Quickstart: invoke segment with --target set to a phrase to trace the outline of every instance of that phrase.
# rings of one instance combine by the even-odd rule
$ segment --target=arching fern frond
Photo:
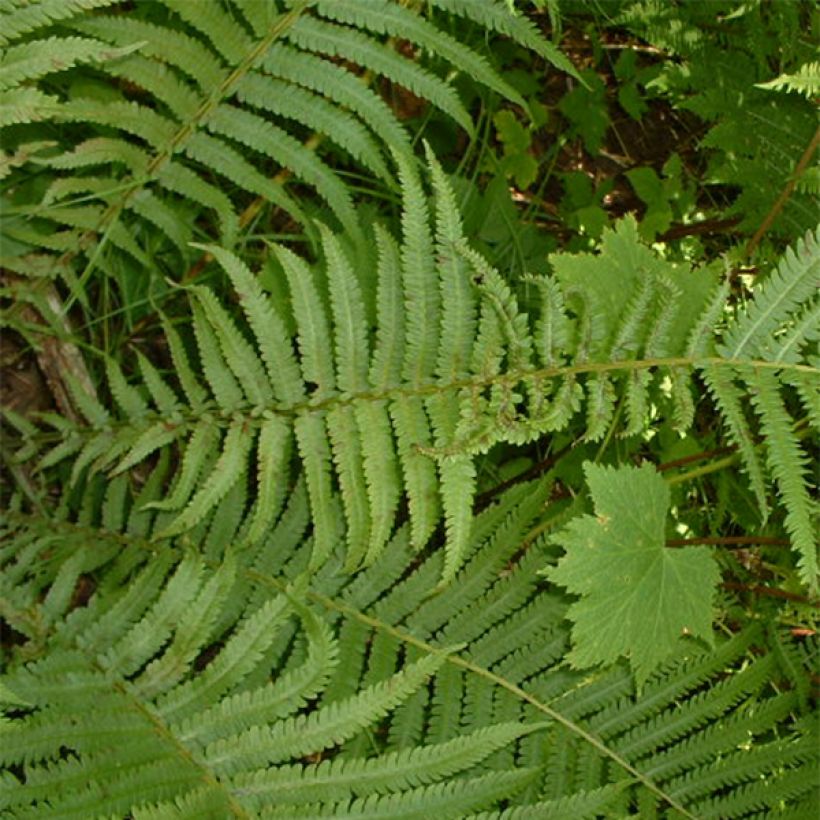
[[[738,385],[743,385],[760,420],[760,427],[765,443],[766,462],[787,508],[785,525],[799,554],[800,573],[804,583],[816,591],[818,582],[816,527],[817,506],[810,496],[805,454],[794,430],[795,422],[781,394],[784,384],[795,382],[801,385],[798,393],[807,413],[809,427],[816,431],[817,417],[810,411],[820,386],[815,374],[801,368],[783,378],[776,369],[740,365],[717,377],[708,367],[704,371],[717,403],[727,410],[726,419],[740,450],[758,498],[763,497],[762,467],[757,449],[751,445],[746,418],[738,402]],[[730,361],[745,358],[774,365],[816,362],[816,345],[819,337],[817,321],[812,321],[820,307],[818,288],[820,281],[820,230],[800,241],[795,249],[787,251],[776,271],[767,278],[754,298],[729,326],[717,348],[718,353]]]
[[[6,9],[0,27],[8,47],[0,69],[0,126],[16,125],[4,140],[11,174],[40,174],[46,195],[32,198],[21,191],[4,226],[15,271],[50,270],[56,277],[67,264],[88,274],[93,267],[125,276],[136,259],[142,271],[154,269],[174,278],[190,263],[194,226],[210,222],[212,234],[197,237],[232,247],[260,205],[278,210],[309,232],[313,227],[299,200],[285,189],[289,177],[310,186],[350,236],[359,235],[348,171],[364,170],[388,186],[395,185],[387,148],[409,161],[412,151],[409,133],[379,93],[373,79],[394,83],[442,110],[469,133],[473,123],[452,81],[459,72],[525,108],[525,101],[480,52],[448,35],[424,8],[409,8],[393,0],[362,4],[314,2],[166,2],[126,6],[107,0],[53,0]],[[493,0],[479,16],[470,5],[451,11],[538,51],[561,70],[575,73],[569,61],[539,34]],[[27,123],[49,121],[57,139],[49,152],[26,153]],[[71,88],[63,88],[61,72],[74,66]],[[403,53],[395,42],[410,43],[418,52]],[[93,63],[94,73],[78,70],[84,63]],[[153,288],[166,287],[160,274]]]
[[[409,547],[408,527],[399,528],[376,565],[354,576],[341,575],[339,549],[321,571],[304,575],[312,551],[306,494],[301,483],[289,494],[283,514],[261,544],[238,552],[218,547],[203,528],[186,538],[205,558],[176,543],[155,541],[128,513],[162,497],[165,468],[158,463],[141,489],[120,476],[107,486],[98,481],[48,519],[12,511],[5,526],[1,560],[3,613],[25,637],[0,681],[0,700],[7,716],[2,726],[0,807],[16,816],[131,814],[136,817],[373,815],[466,817],[627,816],[637,811],[744,818],[761,809],[773,817],[789,817],[787,802],[807,793],[805,770],[817,760],[816,735],[790,679],[808,674],[784,629],[779,653],[765,653],[756,628],[717,639],[711,651],[692,641],[648,679],[639,698],[624,664],[590,675],[565,667],[567,600],[541,583],[533,570],[553,554],[546,539],[529,536],[550,494],[549,480],[514,487],[477,516],[463,566],[450,586],[432,598],[427,593],[442,571],[444,556],[438,551],[421,560]]]
[[[415,800],[413,785],[434,782],[470,768],[497,749],[537,727],[500,726],[446,743],[333,766],[287,764],[337,745],[384,716],[420,687],[443,661],[445,654],[430,655],[354,696],[303,715],[297,714],[309,699],[320,693],[336,662],[336,644],[324,623],[309,608],[288,600],[305,592],[301,588],[270,598],[257,609],[244,613],[226,634],[216,629],[235,581],[236,564],[228,558],[216,571],[206,570],[200,559],[185,556],[168,575],[167,561],[152,561],[133,581],[126,592],[95,595],[88,607],[75,611],[48,640],[58,648],[44,660],[27,665],[3,680],[9,692],[24,692],[25,717],[5,723],[0,761],[4,766],[19,761],[25,765],[24,783],[5,781],[0,804],[22,817],[41,808],[92,815],[129,812],[136,805],[152,806],[160,815],[194,796],[222,816],[245,816],[282,804],[295,811],[298,803],[327,802],[353,794],[396,792],[399,803]],[[254,675],[266,676],[272,664],[271,650],[291,610],[300,616],[306,647],[270,682],[253,684]],[[448,790],[445,806],[468,809],[488,804],[494,790]],[[520,780],[523,772],[497,777],[494,792],[509,793],[511,776]],[[218,639],[221,647],[205,664],[197,659]]]
[[[252,523],[245,536],[257,541],[273,523],[294,459],[302,463],[314,521],[314,568],[331,554],[339,531],[329,500],[340,489],[348,548],[348,570],[372,561],[382,550],[395,524],[402,495],[407,498],[413,545],[425,546],[443,512],[446,536],[444,581],[451,580],[463,562],[470,535],[477,457],[498,442],[522,444],[567,427],[583,407],[590,439],[601,438],[617,418],[614,395],[624,394],[623,436],[642,434],[651,424],[650,407],[679,421],[693,418],[690,381],[701,372],[742,455],[762,510],[768,502],[767,466],[778,483],[805,584],[815,584],[810,503],[800,446],[783,393],[794,382],[808,399],[818,378],[810,356],[816,334],[803,317],[816,308],[817,238],[807,237],[720,338],[703,334],[726,295],[707,270],[691,271],[661,259],[639,242],[633,221],[605,233],[600,255],[553,255],[554,276],[534,281],[542,297],[541,306],[523,311],[512,288],[463,238],[452,192],[441,170],[432,158],[433,216],[415,168],[399,159],[405,195],[401,249],[379,229],[376,233],[377,287],[375,310],[365,301],[358,252],[320,226],[325,265],[314,268],[284,246],[272,248],[290,290],[289,306],[273,302],[244,263],[219,246],[206,246],[233,284],[245,320],[238,324],[207,287],[189,288],[197,363],[172,331],[169,341],[185,399],[155,371],[148,371],[145,386],[130,382],[112,366],[111,389],[120,412],[114,425],[107,411],[83,398],[87,428],[74,430],[41,462],[45,466],[74,455],[73,479],[103,471],[124,472],[158,451],[178,448],[181,463],[161,508],[173,514],[162,532],[168,538],[207,522],[230,492],[241,493]],[[766,444],[757,445],[744,397],[758,410]],[[667,375],[676,387],[665,393],[660,383]]]

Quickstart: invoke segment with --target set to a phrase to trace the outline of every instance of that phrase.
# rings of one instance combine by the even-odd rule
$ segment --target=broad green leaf
[[[566,548],[566,555],[547,574],[549,579],[581,597],[567,610],[572,626],[573,649],[569,656],[573,665],[580,668],[611,663],[623,656],[628,657],[639,685],[645,682],[651,672],[674,652],[683,635],[695,636],[711,642],[712,605],[719,574],[717,565],[706,546],[670,549],[665,546],[665,519],[669,503],[669,487],[651,465],[617,468],[603,467],[587,462],[584,467],[596,513],[575,518],[552,540]]]

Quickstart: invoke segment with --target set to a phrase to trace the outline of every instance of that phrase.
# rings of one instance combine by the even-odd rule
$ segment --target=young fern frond
[[[761,511],[768,512],[767,463],[781,491],[804,583],[814,585],[811,509],[800,445],[792,432],[783,393],[793,381],[809,407],[817,378],[810,354],[815,334],[806,321],[817,301],[811,285],[820,259],[816,237],[807,237],[722,337],[705,338],[704,322],[715,317],[726,288],[715,288],[708,270],[692,273],[660,259],[639,242],[633,221],[605,234],[601,255],[553,255],[554,278],[531,279],[542,296],[540,305],[526,313],[504,278],[464,241],[453,194],[441,169],[431,157],[432,214],[415,168],[399,160],[406,198],[400,250],[380,227],[375,234],[377,290],[374,307],[365,302],[358,254],[322,225],[319,229],[325,259],[323,268],[312,267],[285,247],[272,247],[290,289],[290,316],[264,292],[255,275],[234,255],[218,246],[205,246],[232,281],[245,321],[239,325],[208,288],[189,288],[198,366],[172,330],[168,339],[185,398],[144,364],[145,389],[132,384],[110,363],[111,392],[121,412],[116,426],[102,406],[82,398],[88,429],[72,431],[42,462],[47,466],[80,450],[73,464],[73,479],[103,471],[124,472],[158,450],[181,449],[180,467],[160,508],[175,513],[163,533],[169,537],[210,521],[228,492],[249,493],[246,511],[254,520],[244,536],[256,542],[274,522],[295,459],[302,464],[314,522],[314,568],[329,558],[339,533],[330,498],[339,489],[348,545],[347,569],[374,561],[395,527],[401,496],[407,497],[412,542],[417,549],[427,544],[443,511],[446,555],[442,581],[452,580],[464,560],[470,536],[477,456],[498,442],[522,444],[567,427],[584,406],[588,440],[599,440],[616,421],[615,394],[624,393],[623,435],[641,435],[650,425],[650,406],[681,424],[691,423],[694,411],[689,383],[700,372],[740,452]],[[742,406],[749,395],[759,412],[766,446],[756,444],[753,421]],[[667,375],[673,388],[666,397],[658,385]],[[288,327],[296,329],[295,350]]]
[[[782,74],[770,81],[757,84],[757,87],[777,91],[797,92],[810,100],[820,95],[820,62],[814,61],[805,63],[798,68],[796,72],[789,74]]]

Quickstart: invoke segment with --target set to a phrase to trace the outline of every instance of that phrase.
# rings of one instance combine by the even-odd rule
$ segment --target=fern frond
[[[743,394],[735,383],[732,372],[715,368],[705,367],[702,372],[705,382],[719,409],[723,420],[727,424],[729,438],[738,449],[741,455],[743,465],[765,521],[769,508],[763,464],[755,446],[753,435],[741,401]]]
[[[782,74],[770,81],[756,84],[758,88],[780,91],[796,92],[810,99],[817,97],[820,93],[820,62],[807,62],[800,66],[796,72],[789,74]]]
[[[45,0],[37,4],[26,4],[22,3],[3,11],[0,39],[0,45],[6,45],[23,35],[49,24],[67,20],[81,13],[111,5],[118,0]]]
[[[258,208],[278,209],[310,232],[312,226],[297,197],[285,190],[290,176],[312,188],[330,207],[336,221],[354,238],[359,230],[348,174],[335,169],[323,141],[345,149],[354,164],[395,186],[387,156],[391,152],[412,163],[411,139],[395,113],[369,85],[377,75],[405,87],[471,132],[473,122],[447,72],[467,72],[477,82],[520,105],[523,98],[481,54],[447,34],[425,8],[413,9],[382,0],[364,13],[354,4],[300,2],[288,5],[202,2],[195,11],[189,3],[163,0],[164,13],[155,14],[146,6],[120,13],[122,6],[110,0],[49,0],[12,7],[3,14],[2,43],[8,46],[0,72],[0,127],[32,122],[72,123],[72,129],[59,128],[59,150],[41,159],[27,153],[10,131],[12,157],[4,172],[23,175],[35,161],[44,164],[50,183],[21,206],[34,208],[43,223],[67,227],[57,239],[52,231],[19,234],[31,246],[53,252],[51,270],[70,283],[76,270],[117,267],[120,253],[137,254],[144,269],[156,271],[157,284],[191,266],[191,250],[173,215],[181,208],[192,223],[201,209],[215,211],[219,223],[198,239],[231,247]],[[507,33],[573,72],[572,65],[531,27],[499,8],[480,16],[492,32]],[[74,77],[91,76],[111,93],[105,102],[67,91],[49,82],[51,74],[70,68]],[[57,196],[88,195],[96,204],[81,221],[56,208]],[[420,54],[405,54],[394,47],[394,38],[417,44]],[[470,8],[454,7],[454,14],[477,18]],[[229,181],[229,193],[215,179]],[[17,262],[29,274],[30,263]]]
[[[171,537],[193,526],[204,518],[225,496],[234,484],[246,474],[249,453],[252,442],[246,434],[243,424],[237,423],[229,428],[222,443],[221,453],[213,467],[213,471],[186,506],[163,533],[163,537]]]
[[[475,3],[470,0],[433,0],[434,4],[448,11],[460,14],[489,29],[505,34],[519,44],[534,51],[560,70],[580,80],[579,75],[570,61],[550,42],[542,38],[536,28],[526,17],[512,14],[499,0],[491,0],[481,3]]]
[[[500,795],[513,794],[524,786],[534,773],[524,768],[516,771],[493,773],[474,778],[456,779],[451,782],[422,787],[398,794],[381,797],[376,796],[325,806],[307,806],[302,814],[295,806],[283,806],[279,812],[273,811],[268,816],[292,817],[305,816],[328,816],[341,818],[376,817],[419,817],[425,812],[454,816],[464,816],[463,812],[481,808],[498,800]]]
[[[340,489],[348,570],[376,560],[395,529],[402,496],[407,498],[412,544],[423,547],[444,515],[444,579],[451,582],[468,559],[477,475],[476,458],[498,442],[521,444],[567,428],[583,408],[588,441],[611,434],[640,435],[662,414],[684,429],[693,420],[692,374],[700,372],[740,453],[761,511],[767,513],[769,492],[764,463],[779,477],[793,456],[773,455],[769,437],[758,445],[755,421],[743,406],[756,387],[744,366],[761,367],[777,396],[793,383],[809,409],[816,376],[813,361],[815,294],[809,287],[818,261],[816,240],[804,241],[718,343],[707,332],[729,297],[708,269],[692,273],[659,258],[641,243],[630,219],[604,234],[601,255],[554,255],[555,277],[537,281],[541,302],[525,311],[502,275],[465,242],[453,192],[441,168],[431,159],[432,209],[415,166],[396,155],[405,196],[400,246],[379,227],[369,247],[376,262],[374,300],[365,298],[368,281],[357,266],[364,243],[353,257],[340,237],[319,226],[325,265],[313,266],[284,246],[271,247],[287,284],[289,300],[276,302],[237,256],[215,245],[198,246],[212,254],[235,288],[244,321],[235,320],[207,287],[189,287],[197,365],[173,328],[166,333],[184,397],[143,364],[145,390],[112,371],[111,390],[122,410],[115,429],[103,405],[78,395],[89,429],[74,431],[41,459],[41,470],[79,451],[72,468],[75,481],[102,471],[125,472],[153,453],[183,447],[180,471],[160,509],[176,512],[164,531],[169,537],[205,523],[235,492],[234,529],[246,539],[260,540],[273,524],[294,466],[302,465],[314,522],[314,569],[333,555],[339,523],[331,500]],[[782,492],[797,552],[810,562],[805,490]],[[625,421],[615,412],[617,395],[622,395]],[[208,454],[184,446],[194,438]],[[259,483],[246,481],[249,468]],[[153,398],[147,410],[143,393]]]
[[[562,660],[568,637],[566,602],[557,591],[536,581],[532,568],[542,560],[541,542],[526,544],[527,533],[551,494],[547,481],[510,489],[476,517],[463,566],[454,582],[432,598],[426,594],[441,574],[443,555],[435,551],[421,558],[410,549],[406,525],[387,544],[381,561],[351,577],[332,570],[303,574],[311,551],[305,489],[295,489],[278,524],[260,542],[241,551],[218,550],[211,561],[180,550],[182,545],[99,529],[99,511],[89,508],[82,525],[13,512],[4,527],[17,532],[12,549],[1,549],[3,594],[46,630],[17,652],[0,684],[4,711],[0,807],[21,815],[50,811],[162,817],[175,812],[296,816],[428,815],[529,817],[631,813],[648,803],[689,816],[739,816],[770,807],[776,817],[782,801],[805,795],[805,770],[816,762],[816,745],[795,693],[786,692],[778,655],[764,651],[759,630],[750,630],[707,650],[692,643],[651,676],[639,698],[624,667],[589,676],[567,670]],[[161,500],[166,473],[158,464],[139,493],[122,478],[109,491],[106,519],[112,525],[123,510]],[[100,582],[86,606],[70,601],[74,580],[93,570]],[[807,673],[800,654],[789,650],[790,675]],[[186,536],[202,550],[208,534],[199,527]]]
[[[767,442],[767,459],[784,501],[786,512],[785,526],[791,537],[799,556],[798,564],[802,580],[811,590],[816,590],[818,585],[817,534],[816,522],[817,510],[809,495],[806,472],[807,456],[803,453],[791,427],[791,420],[784,408],[776,376],[769,371],[751,373],[748,381],[754,386],[752,401],[761,419],[761,427]]]
[[[439,30],[422,18],[413,14],[407,9],[384,0],[368,4],[365,10],[353,0],[342,0],[335,2],[324,0],[318,3],[318,10],[325,17],[393,37],[401,37],[442,58],[482,84],[496,91],[509,100],[525,108],[526,104],[517,91],[493,70],[484,58],[444,32]]]
[[[259,74],[247,75],[239,87],[237,96],[242,102],[299,122],[317,132],[324,133],[357,160],[386,182],[392,183],[392,175],[384,159],[382,150],[363,123],[317,94],[291,83],[284,82]],[[364,110],[358,114],[366,121]],[[303,162],[308,161],[305,154]]]
[[[718,351],[728,358],[753,358],[761,354],[763,345],[776,336],[782,325],[794,316],[800,306],[815,295],[820,281],[820,229],[813,233],[809,233],[799,242],[794,250],[789,249],[775,271],[767,279],[754,300],[732,325],[724,336]]]
[[[0,127],[8,126],[41,121],[47,118],[57,101],[54,97],[32,88],[16,88],[4,93],[0,98]]]
[[[5,52],[0,70],[0,91],[4,92],[19,85],[25,81],[36,80],[50,73],[68,69],[75,65],[86,62],[99,62],[114,60],[140,48],[140,44],[114,50],[107,44],[90,38],[68,37],[51,37],[45,39],[11,47]],[[54,54],[59,53],[59,58],[55,60]]]
[[[610,809],[613,802],[623,788],[617,784],[611,784],[599,788],[577,793],[570,796],[507,809],[499,814],[491,813],[483,813],[469,816],[470,820],[490,820],[494,818],[501,820],[558,820],[569,817],[579,819],[599,817],[605,810]]]
[[[308,661],[285,669],[277,681],[248,689],[242,684],[263,661],[291,606],[286,595],[275,596],[234,626],[232,633],[206,668],[193,677],[191,663],[216,634],[216,619],[236,581],[236,563],[229,559],[214,573],[199,560],[185,557],[165,580],[168,567],[158,560],[136,577],[130,590],[112,609],[104,595],[97,597],[74,628],[67,627],[62,636],[75,648],[22,670],[3,681],[6,704],[20,704],[15,689],[25,686],[38,713],[8,726],[0,759],[10,762],[22,754],[29,763],[26,780],[13,791],[0,788],[0,805],[21,810],[53,800],[64,810],[126,811],[138,803],[160,813],[170,797],[182,802],[193,800],[191,791],[205,773],[210,801],[228,811],[275,811],[280,804],[301,815],[315,800],[346,801],[356,795],[394,794],[387,803],[401,807],[432,798],[467,809],[491,804],[534,773],[529,770],[478,776],[444,786],[445,778],[473,768],[496,749],[542,727],[509,724],[420,749],[355,760],[304,767],[290,762],[313,750],[334,746],[395,708],[446,660],[445,652],[429,654],[384,681],[304,715],[290,716],[324,685],[337,653],[327,628],[308,607],[294,601],[309,640]],[[132,740],[114,752],[87,739],[92,726],[105,727],[110,738],[127,731]],[[59,715],[62,706],[73,707],[87,697],[95,698],[95,708],[78,721],[65,722]],[[52,597],[66,587],[61,569],[52,588]],[[92,771],[109,782],[105,790],[87,779]],[[116,632],[104,627],[109,611],[118,616]],[[161,767],[176,766],[173,777],[159,778]],[[76,756],[58,761],[60,748],[71,748]],[[68,688],[52,686],[56,680],[74,681]],[[271,769],[258,767],[280,761],[286,765]],[[22,731],[27,746],[17,745]]]
[[[289,31],[287,39],[301,49],[337,57],[348,58],[379,75],[407,88],[419,97],[429,100],[453,119],[467,131],[472,132],[472,121],[452,87],[431,73],[424,70],[414,63],[401,57],[397,52],[362,33],[346,27],[332,25],[316,19],[303,18]]]

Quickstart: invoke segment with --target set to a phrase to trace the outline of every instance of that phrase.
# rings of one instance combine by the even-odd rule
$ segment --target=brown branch
[[[749,257],[755,249],[777,216],[785,205],[792,193],[800,176],[811,160],[820,143],[820,127],[818,127],[812,139],[802,155],[789,179],[780,195],[766,216],[758,229],[749,241],[744,251],[744,256]]]
[[[689,224],[682,224],[674,225],[658,237],[658,240],[664,242],[673,241],[684,237],[693,235],[712,234],[730,230],[740,223],[741,219],[740,217],[725,219],[713,219],[705,220]]]
[[[571,442],[559,451],[548,456],[520,473],[477,495],[475,499],[475,508],[480,509],[487,505],[493,498],[516,484],[527,481],[549,471],[562,458],[574,447],[575,442]]]
[[[793,593],[787,591],[761,585],[749,585],[737,582],[724,582],[721,586],[725,589],[729,590],[750,592],[756,595],[781,598],[783,599],[806,604],[816,608],[820,608],[820,601],[812,600],[804,596]]]
[[[665,542],[667,547],[683,547],[693,545],[705,545],[743,548],[749,546],[790,546],[790,540],[781,538],[760,536],[727,536],[725,537],[708,537],[685,539],[669,539]]]
[[[737,448],[734,446],[727,446],[701,452],[657,465],[655,470],[662,472],[689,464],[696,461],[705,460],[714,457],[726,455],[733,453]]]

